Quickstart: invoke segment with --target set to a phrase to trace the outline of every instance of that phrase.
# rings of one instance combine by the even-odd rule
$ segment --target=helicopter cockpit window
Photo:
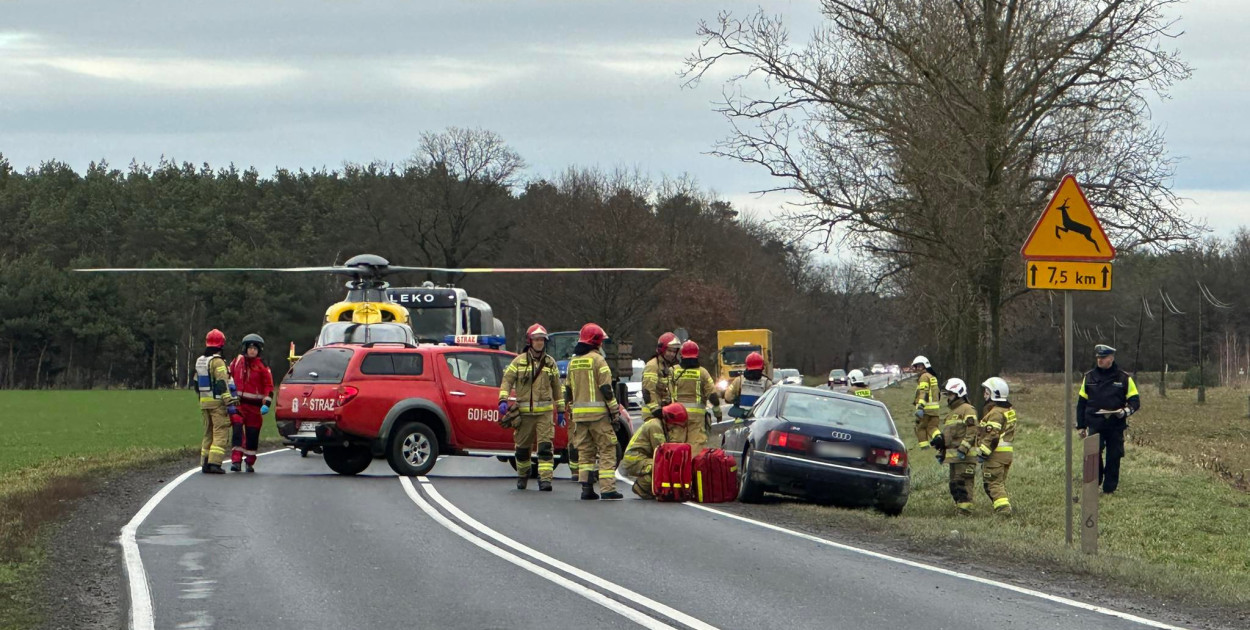
[[[444,354],[447,365],[453,376],[459,380],[472,384],[481,386],[496,387],[500,386],[500,378],[491,354],[485,353]]]
[[[411,327],[417,338],[422,341],[433,342],[442,342],[445,336],[455,334],[456,328],[456,311],[454,307],[413,308],[409,307],[409,311]]]
[[[359,324],[344,322],[335,322],[323,327],[318,345],[344,344],[385,343],[401,343],[412,344],[414,340],[402,324]]]

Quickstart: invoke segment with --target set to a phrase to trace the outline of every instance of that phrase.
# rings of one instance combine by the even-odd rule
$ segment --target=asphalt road
[[[511,468],[493,459],[444,458],[428,478],[400,479],[380,460],[358,478],[332,475],[320,458],[287,451],[260,458],[256,475],[191,476],[160,502],[137,530],[138,546],[149,578],[156,628],[560,628],[670,627],[721,628],[951,628],[960,630],[1018,628],[1144,628],[1139,623],[833,546],[691,506],[640,501],[580,502],[577,484],[560,478],[553,493],[515,490]]]

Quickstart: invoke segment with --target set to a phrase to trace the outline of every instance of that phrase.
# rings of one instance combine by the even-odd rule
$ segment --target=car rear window
[[[875,404],[820,395],[792,392],[785,396],[777,416],[787,421],[841,427],[884,435],[894,435],[894,430],[892,421],[886,409]]]
[[[285,382],[292,383],[341,383],[353,354],[353,350],[346,348],[334,348],[314,348],[300,358],[293,366],[290,375],[286,377]]]
[[[423,355],[415,353],[371,353],[362,360],[360,370],[362,374],[371,375],[395,375],[414,376],[421,375],[423,371]]]

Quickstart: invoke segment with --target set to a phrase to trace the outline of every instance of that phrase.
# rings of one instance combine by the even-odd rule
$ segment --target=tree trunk
[[[66,376],[65,381],[67,388],[76,389],[78,388],[78,383],[74,377],[73,366],[75,343],[75,339],[71,337],[66,370],[65,372]]]
[[[41,388],[41,384],[42,363],[43,363],[48,345],[47,340],[42,344],[36,366],[34,384],[34,389],[38,390]]]
[[[155,339],[153,339],[151,353],[151,384],[150,389],[156,389],[156,375],[157,353],[157,343]]]
[[[10,339],[8,351],[8,364],[6,376],[7,376],[7,389],[13,390],[14,386],[15,356],[14,345],[14,341]]]

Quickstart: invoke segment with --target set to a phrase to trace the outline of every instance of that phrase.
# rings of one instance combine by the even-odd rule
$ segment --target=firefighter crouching
[[[229,368],[232,379],[238,390],[238,416],[232,417],[232,435],[231,472],[240,472],[240,465],[245,463],[247,473],[255,472],[254,466],[257,456],[258,441],[264,415],[267,414],[272,403],[273,389],[272,373],[262,360],[264,341],[260,335],[252,333],[245,336],[242,341],[242,353],[233,360]]]
[[[979,433],[975,451],[978,461],[982,463],[982,475],[985,492],[992,501],[995,513],[1009,515],[1013,512],[1006,488],[1008,473],[1013,460],[1013,443],[1015,436],[1017,415],[1008,399],[1009,389],[1005,379],[992,376],[983,383],[984,397],[987,401],[984,413],[979,423]]]
[[[661,418],[661,409],[672,402],[670,383],[672,370],[677,364],[681,343],[673,332],[666,332],[659,337],[655,356],[646,363],[642,375],[643,419],[654,417]]]
[[[865,374],[860,370],[856,369],[850,371],[847,377],[849,386],[846,393],[862,398],[873,399],[873,394],[866,381]]]
[[[919,448],[923,450],[930,447],[930,440],[936,435],[940,434],[940,420],[939,385],[937,376],[928,359],[922,355],[916,357],[913,361],[913,367],[921,369],[919,376],[914,400],[916,421],[915,426],[915,434]]]
[[[734,378],[727,388],[725,394],[725,401],[741,411],[730,414],[741,417],[751,410],[760,397],[775,383],[763,373],[765,362],[761,354],[757,352],[752,352],[746,357],[744,373]]]
[[[516,486],[518,490],[526,489],[531,469],[531,451],[537,438],[539,491],[551,491],[554,466],[554,436],[553,411],[562,427],[565,423],[563,409],[556,410],[556,397],[561,391],[557,362],[544,351],[548,335],[545,328],[536,323],[526,331],[527,346],[521,354],[517,355],[505,370],[499,394],[499,410],[506,426],[510,426],[513,431],[517,477]],[[510,396],[514,402],[509,403]]]
[[[616,449],[618,442],[613,428],[620,422],[620,407],[614,396],[610,369],[600,349],[607,333],[597,324],[589,323],[582,327],[573,355],[568,364],[565,392],[573,418],[574,438],[579,454],[579,480],[582,487],[581,500],[618,500],[624,497],[615,489]],[[595,493],[590,471],[597,471],[601,496]]]
[[[239,417],[236,406],[235,387],[225,360],[220,356],[226,341],[225,334],[214,328],[206,336],[204,353],[197,360],[195,365],[197,389],[204,427],[201,451],[202,474],[225,474],[221,465],[225,456],[225,447],[229,440],[232,418]]]
[[[706,448],[710,428],[707,418],[707,404],[711,402],[713,413],[718,421],[721,419],[720,400],[715,388],[715,383],[707,370],[699,366],[699,346],[693,341],[687,341],[682,344],[680,351],[680,365],[672,372],[671,385],[674,402],[681,402],[688,412],[687,431],[687,441],[692,447],[692,456],[696,455]]]
[[[936,456],[939,462],[949,465],[949,489],[959,515],[972,515],[977,463],[972,449],[979,432],[977,414],[967,397],[967,385],[962,379],[950,378],[943,388],[950,412],[945,419],[940,433],[931,440],[931,444],[938,452]]]
[[[654,455],[659,446],[667,442],[681,443],[685,441],[685,434],[688,415],[684,406],[679,403],[671,403],[661,410],[661,417],[649,417],[631,439],[623,457],[624,473],[637,477],[631,489],[641,499],[655,499],[652,491]]]

